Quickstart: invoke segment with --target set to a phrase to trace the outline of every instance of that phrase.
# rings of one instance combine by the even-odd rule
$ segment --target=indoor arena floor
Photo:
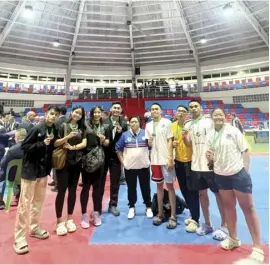
[[[61,237],[56,236],[54,230],[56,221],[55,217],[54,202],[56,193],[51,192],[49,186],[41,220],[42,227],[50,231],[50,238],[44,241],[31,238],[28,239],[30,253],[20,256],[13,252],[13,233],[16,209],[12,208],[9,213],[0,211],[0,263],[5,264],[48,264],[52,263],[59,264],[114,264],[118,263],[125,264],[144,264],[148,263],[167,264],[230,264],[249,255],[251,250],[251,239],[242,213],[238,207],[238,226],[239,236],[242,242],[242,246],[234,251],[226,252],[219,247],[219,242],[212,239],[211,235],[199,236],[185,232],[184,219],[189,216],[187,210],[178,217],[178,227],[174,230],[167,230],[164,224],[158,227],[152,226],[152,220],[147,219],[144,213],[145,208],[142,202],[140,192],[138,192],[138,201],[136,207],[136,217],[132,220],[127,220],[127,193],[126,186],[121,186],[119,197],[119,208],[121,212],[120,217],[115,217],[107,213],[107,209],[109,190],[109,183],[107,183],[104,204],[104,212],[102,216],[103,223],[100,227],[83,230],[80,226],[80,207],[79,196],[81,188],[78,189],[74,220],[77,225],[77,232]],[[267,154],[254,154],[251,158],[251,173],[253,181],[253,196],[260,220],[261,232],[261,239],[265,249],[266,257],[268,263],[269,221],[269,201],[268,197],[269,191],[269,166]],[[220,220],[216,203],[213,195],[209,191],[211,205],[210,210],[214,226],[218,228]],[[156,189],[155,184],[152,183],[152,194]],[[89,213],[92,208],[92,203],[88,204]],[[181,195],[178,188],[177,194]]]

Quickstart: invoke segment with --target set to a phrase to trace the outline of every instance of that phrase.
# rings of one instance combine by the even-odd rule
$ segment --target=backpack
[[[167,190],[165,189],[164,188],[164,193],[163,204],[164,214],[165,220],[168,220],[171,216],[171,208],[169,200],[169,194]],[[183,214],[181,213],[185,210],[183,209],[188,209],[186,202],[181,198],[177,195],[176,196],[176,215]],[[152,203],[152,211],[155,217],[158,213],[158,205],[157,194],[156,192],[153,196]]]

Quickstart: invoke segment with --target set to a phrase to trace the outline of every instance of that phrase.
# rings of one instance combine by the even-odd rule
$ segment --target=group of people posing
[[[238,202],[244,214],[253,242],[253,249],[249,258],[263,263],[264,255],[260,242],[259,221],[252,201],[252,184],[249,172],[249,156],[248,147],[243,135],[238,128],[226,123],[223,109],[215,109],[210,119],[202,115],[202,108],[198,100],[190,100],[188,107],[179,104],[176,111],[176,119],[174,123],[162,117],[162,107],[157,103],[152,104],[151,110],[152,121],[146,124],[145,130],[140,127],[140,117],[135,116],[129,117],[129,126],[121,114],[122,108],[120,102],[112,103],[111,115],[107,120],[102,119],[102,108],[98,106],[91,108],[90,117],[86,122],[84,107],[78,106],[73,108],[69,117],[57,130],[55,126],[56,115],[55,108],[49,107],[44,123],[36,125],[28,134],[21,145],[24,155],[20,197],[15,225],[15,238],[14,249],[16,253],[21,254],[29,251],[26,235],[28,221],[30,221],[30,235],[40,239],[48,238],[50,234],[39,226],[40,215],[45,197],[47,178],[52,168],[52,158],[55,148],[64,147],[67,151],[64,167],[56,170],[57,184],[57,194],[55,202],[56,218],[56,234],[60,236],[76,231],[73,215],[76,199],[76,188],[81,174],[83,186],[80,195],[81,209],[81,226],[88,229],[91,223],[99,227],[102,223],[101,214],[105,183],[108,170],[110,177],[110,193],[109,212],[115,216],[121,215],[117,207],[121,168],[124,168],[128,191],[129,219],[136,217],[137,185],[138,178],[145,207],[145,213],[148,218],[153,218],[153,225],[160,225],[165,221],[163,208],[164,182],[168,191],[171,208],[171,215],[166,225],[169,230],[177,227],[176,202],[174,183],[177,177],[181,192],[190,211],[190,217],[185,222],[187,232],[196,233],[201,236],[212,233],[214,239],[221,241],[221,247],[227,251],[240,247],[241,243],[237,236],[236,202]],[[220,213],[220,227],[215,230],[210,219],[208,188],[214,193]],[[151,198],[150,179],[157,184],[158,214],[154,217],[151,207]],[[94,209],[89,218],[87,211],[90,186],[93,188],[92,197]],[[95,158],[100,165],[95,171],[88,171],[87,162]],[[62,216],[65,195],[68,190],[68,211],[65,220]],[[97,148],[104,151],[104,157],[92,151]],[[205,220],[200,223],[200,206]],[[193,118],[187,120],[188,111]]]

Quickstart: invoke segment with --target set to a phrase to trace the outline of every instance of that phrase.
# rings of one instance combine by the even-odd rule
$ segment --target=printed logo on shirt
[[[202,134],[199,132],[198,131],[195,135],[198,137],[200,137]]]
[[[226,134],[226,139],[231,140],[232,140],[232,135],[230,134]]]
[[[132,139],[130,137],[126,140],[129,142],[131,142]]]

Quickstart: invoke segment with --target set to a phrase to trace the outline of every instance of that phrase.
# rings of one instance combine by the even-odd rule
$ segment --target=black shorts
[[[252,181],[250,176],[246,171],[244,168],[242,170],[235,174],[230,176],[224,176],[216,174],[215,173],[216,178],[216,182],[220,190],[236,190],[245,193],[252,193]]]
[[[213,172],[212,171],[206,172],[192,171],[192,174],[191,174],[193,181],[193,190],[199,190],[197,191],[208,189],[208,188],[214,193],[218,193],[219,189],[215,179],[215,176]]]

